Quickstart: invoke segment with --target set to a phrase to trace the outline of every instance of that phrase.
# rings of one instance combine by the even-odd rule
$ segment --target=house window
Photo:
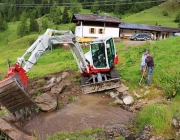
[[[90,34],[95,34],[96,31],[95,28],[90,28],[89,31]]]
[[[99,29],[99,34],[105,34],[105,30],[103,29]]]

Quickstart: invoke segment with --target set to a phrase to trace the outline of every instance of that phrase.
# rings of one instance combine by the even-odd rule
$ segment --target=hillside
[[[173,22],[176,16],[180,10],[180,3],[176,0],[169,0],[165,2],[158,6],[155,6],[151,8],[138,13],[125,16],[122,17],[122,19],[124,22],[131,23],[141,24],[156,25],[157,22],[157,25],[165,26],[170,27],[178,27],[178,24],[174,22]],[[168,15],[166,16],[163,15],[166,11]]]
[[[138,113],[135,121],[137,121],[136,128],[132,129],[140,130],[147,124],[153,125],[154,129],[153,133],[158,134],[163,136],[168,135],[174,137],[176,131],[171,124],[173,116],[180,118],[179,102],[180,96],[180,70],[179,66],[180,54],[180,37],[173,37],[163,40],[153,41],[153,43],[149,41],[146,42],[128,43],[122,40],[116,43],[116,46],[119,58],[119,62],[117,65],[117,69],[121,77],[122,83],[129,87],[129,92],[133,97],[134,91],[143,95],[144,81],[142,83],[143,88],[139,87],[138,84],[141,76],[139,71],[140,59],[142,55],[142,51],[144,48],[148,49],[154,58],[155,62],[155,68],[153,73],[152,84],[148,89],[149,94],[143,96],[141,99],[137,100],[146,104],[145,99],[156,99],[160,96],[166,100],[160,100],[150,106],[145,107]],[[43,55],[28,73],[29,79],[32,80],[36,77],[35,82],[38,81],[43,85],[43,80],[38,80],[38,77],[42,77],[49,74],[53,74],[59,72],[67,71],[71,72],[71,76],[69,76],[69,81],[73,82],[78,85],[73,86],[74,89],[78,87],[80,82],[79,77],[79,71],[76,65],[76,63],[70,51],[58,46],[53,49],[51,55],[51,51],[46,52],[49,55]],[[6,74],[7,70],[7,59],[10,58],[12,66],[16,61],[17,57],[22,56],[29,46],[36,40],[39,35],[38,33],[32,33],[29,35],[22,38],[17,38],[16,31],[18,22],[13,23],[8,23],[9,27],[7,31],[0,33],[0,80],[2,80]],[[176,1],[170,0],[160,5],[136,14],[123,17],[122,20],[128,23],[149,24],[154,26],[157,21],[158,25],[164,26],[176,27],[178,26],[173,21],[180,8]],[[70,97],[62,96],[66,100],[70,107],[68,99],[75,100],[74,95],[70,96],[74,92],[69,89],[69,84],[64,92],[72,92],[66,96]],[[57,29],[66,30],[71,28],[72,24],[60,24]],[[107,105],[107,102],[102,102],[101,98],[93,105],[99,104],[99,102]],[[164,16],[162,14],[164,10],[168,11],[169,16]],[[52,115],[50,112],[45,119],[52,119]],[[40,122],[36,124],[40,127],[41,122],[46,122],[46,120],[41,120],[40,116]],[[40,93],[38,88],[35,90],[37,97]],[[88,52],[89,48],[83,48],[84,52]],[[57,27],[52,24],[50,28],[54,29]],[[88,100],[82,103],[83,107],[85,103],[89,103]],[[76,91],[77,95],[79,95],[80,90]],[[55,126],[57,121],[53,119]],[[48,130],[48,124],[44,128]],[[28,126],[34,128],[34,125]],[[45,29],[40,32],[44,33]],[[120,112],[116,117],[119,117]],[[65,127],[71,127],[70,125]],[[53,114],[59,113],[57,112]]]

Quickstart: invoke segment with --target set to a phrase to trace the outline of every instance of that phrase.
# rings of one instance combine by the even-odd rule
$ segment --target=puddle
[[[77,100],[67,105],[61,109],[48,113],[39,113],[39,115],[33,118],[33,120],[27,123],[24,128],[26,131],[33,132],[41,139],[44,140],[49,135],[55,134],[59,131],[75,131],[80,130],[91,127],[92,128],[99,127],[103,127],[107,124],[111,122],[118,123],[127,123],[130,119],[134,117],[134,113],[128,112],[122,109],[118,106],[109,106],[108,103],[113,101],[115,99],[112,99],[107,95],[103,93],[99,93],[97,94],[88,94],[79,96]]]

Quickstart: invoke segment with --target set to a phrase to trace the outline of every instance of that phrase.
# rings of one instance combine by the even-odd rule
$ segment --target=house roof
[[[119,28],[132,29],[136,29],[147,30],[151,30],[149,27],[149,26],[141,24],[134,24],[126,23],[122,23],[124,24],[120,24],[119,27]]]
[[[124,24],[119,24],[119,28],[130,29],[145,30],[153,31],[157,31],[172,32],[180,32],[180,28],[165,27],[161,26],[152,26],[141,24],[137,24],[123,23]]]
[[[111,16],[104,15],[92,14],[73,14],[72,21],[72,22],[75,21],[79,20],[88,21],[92,21],[105,22],[118,23],[122,23],[122,22],[119,18]]]
[[[180,32],[180,28],[176,28],[168,27],[158,26],[160,29],[161,27],[161,31],[172,32]],[[157,26],[156,26],[156,27],[157,27]]]

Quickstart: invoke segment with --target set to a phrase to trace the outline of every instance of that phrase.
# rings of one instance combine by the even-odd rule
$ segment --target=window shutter
[[[96,34],[96,29],[94,27],[94,34]]]
[[[105,34],[105,29],[103,29],[102,32],[102,34]]]

